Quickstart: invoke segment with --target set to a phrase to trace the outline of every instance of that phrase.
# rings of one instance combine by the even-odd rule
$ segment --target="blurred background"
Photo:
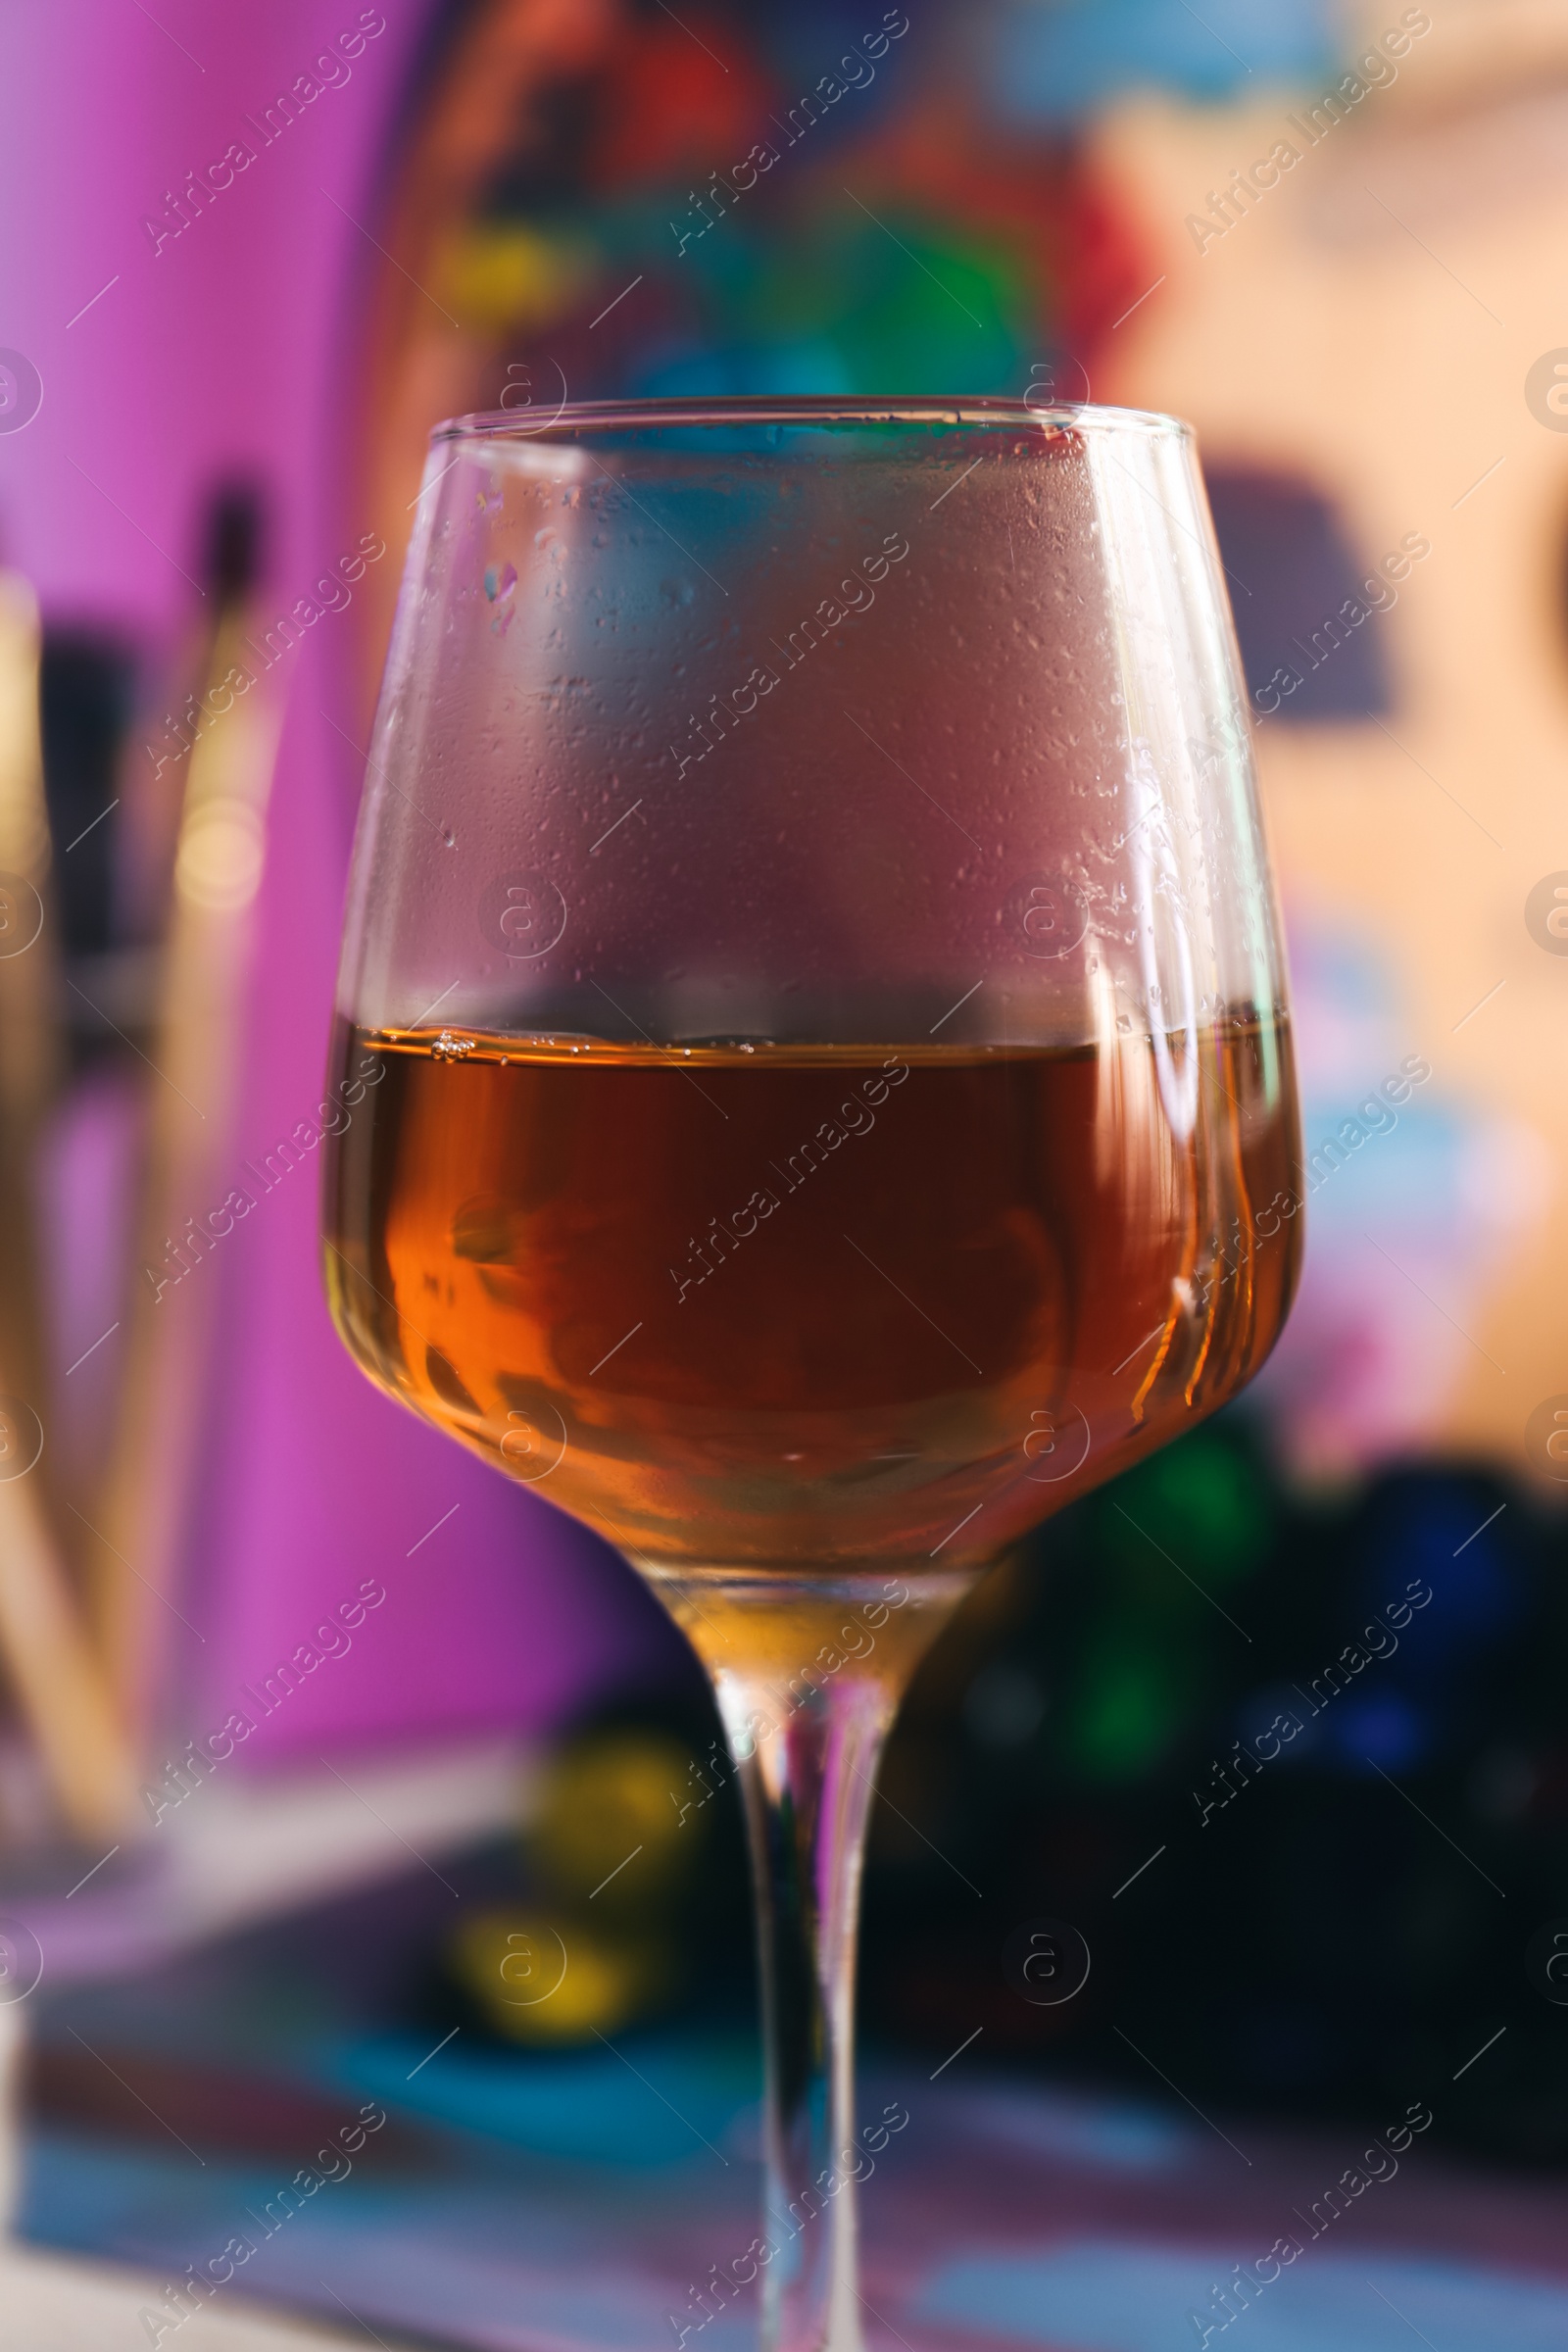
[[[1555,0],[964,0],[723,5],[717,0],[284,0],[267,11],[17,0],[4,24],[0,394],[0,2037],[18,2045],[17,2230],[34,2241],[184,2276],[368,2103],[389,2117],[347,2183],[254,2238],[242,2290],[433,2338],[500,2345],[745,2341],[757,2088],[740,1826],[699,1672],[628,1569],[536,1497],[508,1488],[370,1391],[330,1334],[316,1270],[316,1159],[340,903],[367,735],[430,424],[450,413],[638,394],[968,392],[1173,409],[1197,424],[1238,625],[1292,956],[1309,1159],[1303,1292],[1278,1355],[1246,1402],[1056,1521],[982,1588],[920,1675],[889,1752],[869,1861],[861,1990],[868,2102],[908,2108],[866,2207],[879,2328],[1134,2351],[1174,2340],[1216,2291],[1414,2105],[1431,2111],[1416,2149],[1291,2280],[1302,2332],[1260,2344],[1396,2343],[1405,2319],[1444,2351],[1564,2340],[1568,2074],[1568,1617],[1564,991],[1568,989],[1568,17]],[[1072,1926],[1093,1963],[1071,1999],[1038,2002],[1003,1958],[1019,1928]]]

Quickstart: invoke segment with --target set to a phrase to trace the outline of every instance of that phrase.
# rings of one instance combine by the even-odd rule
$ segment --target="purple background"
[[[373,230],[377,166],[424,23],[423,9],[386,6],[386,30],[180,235],[156,252],[142,223],[192,167],[205,170],[270,101],[362,14],[350,0],[221,11],[164,0],[157,14],[77,0],[8,11],[0,201],[12,228],[0,266],[0,344],[24,351],[44,380],[42,411],[24,431],[0,436],[0,555],[34,581],[47,618],[109,625],[164,660],[192,622],[199,502],[215,478],[255,475],[269,492],[268,602],[282,610],[368,526],[336,494],[353,368],[354,293],[368,243],[347,215]],[[389,1592],[343,1657],[306,1684],[241,1753],[266,1760],[299,1749],[550,1721],[659,1650],[655,1605],[595,1540],[376,1396],[349,1362],[328,1326],[317,1269],[315,1170],[303,1169],[239,1229],[212,1268],[221,1286],[217,1361],[182,1606],[206,1636],[179,1709],[206,1730],[368,1575]],[[354,733],[350,624],[332,618],[294,655],[271,816],[234,1160],[264,1152],[319,1099],[359,763],[324,714]]]

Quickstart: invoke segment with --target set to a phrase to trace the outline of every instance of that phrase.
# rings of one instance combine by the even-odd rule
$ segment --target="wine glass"
[[[885,2126],[856,2134],[852,2072],[854,1960],[862,1840],[879,1749],[912,1667],[964,1592],[1030,1527],[1229,1398],[1265,1357],[1287,1313],[1299,1252],[1298,1131],[1283,968],[1226,600],[1189,430],[1158,415],[975,401],[798,399],[569,406],[544,427],[505,413],[458,419],[433,435],[371,748],[350,887],[332,1081],[349,1109],[326,1167],[324,1270],[336,1326],[364,1370],[397,1398],[618,1544],[682,1625],[710,1676],[744,1797],[756,1883],[765,2051],[766,2215],[756,2252],[768,2352],[857,2352],[854,2195]]]

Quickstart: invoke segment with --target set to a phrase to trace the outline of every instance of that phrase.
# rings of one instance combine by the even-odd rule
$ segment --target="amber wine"
[[[1282,1327],[1298,1268],[1297,1144],[1286,1030],[1239,1018],[1204,1036],[1199,1077],[1217,1106],[1176,1131],[1148,1038],[1076,1049],[735,1046],[680,1050],[466,1033],[342,1030],[340,1065],[384,1065],[326,1169],[326,1272],[335,1321],[365,1370],[420,1413],[664,1571],[974,1566],[1033,1522],[1227,1397],[1258,1366]]]

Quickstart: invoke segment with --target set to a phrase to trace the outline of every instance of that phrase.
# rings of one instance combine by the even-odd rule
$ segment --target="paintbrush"
[[[183,732],[188,739],[157,1018],[149,1050],[148,1134],[116,1436],[89,1549],[95,1607],[117,1696],[139,1738],[156,1728],[167,1695],[160,1677],[159,1603],[172,1604],[201,1447],[218,1297],[217,1276],[205,1267],[204,1220],[229,1192],[241,1036],[253,947],[252,908],[262,872],[279,709],[245,639],[250,564],[231,528],[211,581],[218,613]]]
[[[32,1207],[32,1165],[37,1137],[58,1078],[58,954],[49,906],[50,837],[42,775],[38,710],[39,629],[36,603],[25,581],[0,572],[0,1655],[67,1823],[83,1837],[102,1838],[123,1824],[135,1790],[129,1754],[72,1588],[65,1549],[51,1523],[43,1467],[44,1428],[37,1407],[46,1395],[37,1271],[41,1253]]]

